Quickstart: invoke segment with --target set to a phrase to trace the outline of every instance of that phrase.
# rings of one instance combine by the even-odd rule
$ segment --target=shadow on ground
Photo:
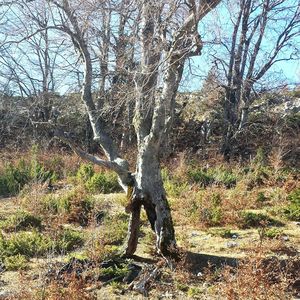
[[[222,267],[226,265],[228,266],[235,267],[238,265],[238,259],[236,258],[220,256],[206,254],[196,253],[191,252],[187,251],[185,255],[184,263],[189,271],[193,273],[197,273],[208,267],[218,268]]]

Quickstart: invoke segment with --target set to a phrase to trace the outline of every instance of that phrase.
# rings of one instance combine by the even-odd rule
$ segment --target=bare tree
[[[17,1],[11,4],[11,8],[3,19],[4,23],[1,29],[0,34],[7,37],[1,47],[2,55],[0,59],[1,70],[0,74],[0,78],[5,80],[10,77],[10,89],[25,101],[29,103],[37,118],[42,121],[47,121],[50,119],[53,102],[54,93],[61,87],[62,78],[66,78],[71,69],[63,66],[68,63],[66,57],[70,56],[70,42],[68,46],[65,36],[62,40],[58,35],[54,36],[48,28],[51,16],[48,8],[48,4],[44,1],[36,1],[35,6],[31,6],[25,1]]]
[[[248,121],[249,108],[255,98],[253,91],[257,85],[271,68],[275,64],[281,61],[299,59],[299,48],[297,45],[297,40],[300,35],[300,6],[299,1],[289,0],[241,0],[237,1],[228,1],[227,7],[230,14],[233,26],[230,38],[225,33],[220,42],[221,46],[225,50],[225,54],[220,55],[219,53],[214,55],[214,61],[225,76],[225,90],[224,113],[225,127],[222,148],[222,152],[227,159],[230,156],[236,135],[240,133]]]
[[[157,238],[156,245],[158,251],[164,255],[170,255],[176,251],[176,243],[172,220],[161,176],[159,159],[161,147],[170,128],[174,112],[175,98],[182,75],[184,64],[187,58],[194,55],[200,55],[202,44],[197,28],[200,20],[221,1],[119,1],[133,7],[134,14],[131,21],[138,25],[135,36],[135,41],[138,45],[135,50],[134,56],[138,63],[134,78],[136,103],[135,107],[134,126],[137,138],[138,154],[136,160],[136,172],[130,172],[128,162],[121,157],[114,142],[108,134],[109,125],[102,117],[93,94],[93,61],[91,47],[91,32],[89,28],[91,16],[97,7],[97,2],[65,1],[52,1],[52,15],[54,19],[52,28],[63,32],[69,35],[82,60],[84,75],[82,87],[82,99],[85,104],[93,130],[94,138],[101,146],[106,156],[106,160],[88,154],[73,146],[74,150],[83,157],[97,164],[116,171],[129,199],[127,210],[131,214],[125,255],[132,255],[137,247],[141,207],[144,206],[149,220]],[[114,9],[113,0],[109,9]],[[65,139],[64,135],[60,133],[60,138]],[[103,68],[103,76],[107,73]],[[68,143],[73,145],[69,139]]]

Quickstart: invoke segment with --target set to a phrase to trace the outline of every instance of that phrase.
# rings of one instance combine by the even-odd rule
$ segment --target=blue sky
[[[199,31],[205,44],[201,56],[191,58],[186,64],[183,78],[180,89],[182,91],[192,91],[199,90],[206,75],[212,66],[212,59],[211,55],[213,51],[219,51],[220,47],[211,43],[214,39],[219,38],[230,37],[230,33],[232,32],[232,24],[230,21],[230,14],[236,7],[232,7],[228,10],[225,4],[222,4],[208,15],[201,23],[199,27]],[[300,82],[300,61],[284,62],[279,62],[270,69],[269,74],[276,74],[273,86],[285,84],[294,85]],[[77,83],[76,79],[74,83],[73,73],[68,76],[64,71],[62,76],[57,76],[56,86],[59,92],[62,93],[70,91]],[[268,37],[264,43],[264,47],[267,49],[272,43],[272,39]],[[72,58],[72,62],[70,64],[75,63],[77,56],[75,56],[71,45],[72,55],[67,56]],[[58,61],[58,65],[62,66],[64,58],[59,56]],[[38,78],[39,74],[35,73],[34,69],[29,67],[33,76]],[[281,23],[273,25],[274,27],[269,29],[269,33],[277,27],[280,27]],[[57,31],[50,34],[52,39],[57,37]],[[286,0],[292,3],[297,3],[298,0]],[[26,42],[20,46],[22,48],[27,47]],[[300,46],[300,39],[298,36],[298,43]],[[265,82],[269,79],[266,75]],[[227,55],[223,51],[222,55]],[[226,0],[222,2],[226,4]],[[13,22],[13,18],[9,21]],[[25,63],[27,59],[23,59]],[[11,28],[14,26],[8,26]]]

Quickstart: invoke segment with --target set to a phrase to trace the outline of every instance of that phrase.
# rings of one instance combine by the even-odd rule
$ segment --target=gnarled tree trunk
[[[199,21],[213,8],[221,1],[213,0],[200,1],[188,0],[184,5],[187,12],[186,18],[175,28],[170,28],[173,33],[167,33],[165,26],[169,25],[168,18],[176,17],[176,12],[181,8],[175,2],[168,8],[173,10],[169,13],[166,7],[171,3],[162,1],[143,1],[138,7],[141,11],[141,24],[137,38],[140,42],[139,54],[140,66],[135,78],[136,101],[134,123],[135,131],[137,138],[137,149],[136,168],[135,173],[130,173],[128,162],[121,158],[113,141],[108,134],[105,123],[94,101],[92,92],[93,68],[89,47],[85,35],[68,0],[64,0],[61,4],[57,1],[51,0],[58,8],[64,11],[71,25],[71,29],[65,25],[59,28],[69,34],[82,59],[84,68],[84,81],[82,87],[82,100],[86,107],[93,132],[94,140],[98,142],[103,150],[107,160],[100,159],[84,152],[72,145],[76,153],[94,163],[115,171],[118,175],[122,186],[127,193],[128,199],[127,212],[131,212],[125,251],[125,255],[131,255],[136,251],[139,233],[141,206],[145,209],[152,228],[156,235],[156,247],[158,252],[165,256],[177,256],[175,234],[169,205],[167,201],[162,179],[159,159],[161,147],[170,129],[175,107],[175,98],[182,75],[184,63],[187,58],[194,55],[199,55],[202,47],[201,40],[197,31]],[[164,25],[161,22],[163,13],[166,18]],[[158,88],[162,85],[162,89]]]

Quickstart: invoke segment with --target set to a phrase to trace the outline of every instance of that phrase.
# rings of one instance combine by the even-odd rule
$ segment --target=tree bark
[[[159,254],[166,256],[176,256],[177,252],[174,228],[169,206],[167,201],[162,179],[161,174],[160,164],[158,156],[158,144],[154,143],[149,137],[140,148],[138,154],[135,178],[135,182],[129,205],[127,208],[132,213],[130,221],[127,241],[127,245],[125,250],[125,254],[130,256],[135,252],[138,241],[138,234],[140,208],[143,205],[152,228],[155,232],[156,236],[156,248]]]

